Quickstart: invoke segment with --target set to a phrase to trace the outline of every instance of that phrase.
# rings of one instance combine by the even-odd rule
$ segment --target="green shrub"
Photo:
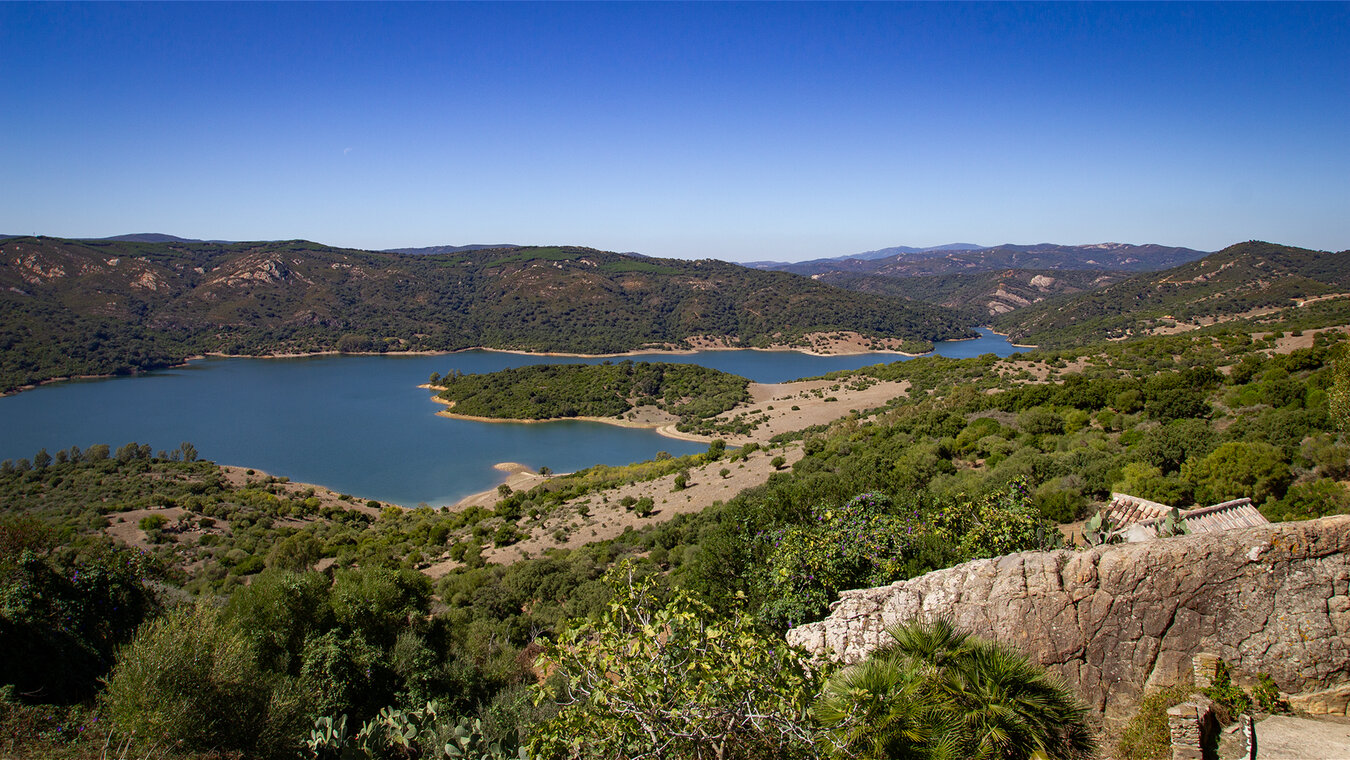
[[[1328,515],[1342,514],[1350,509],[1350,495],[1340,483],[1329,479],[1320,479],[1315,481],[1299,483],[1290,488],[1282,499],[1265,504],[1261,509],[1268,519],[1275,521],[1282,521],[1312,519]]]
[[[419,573],[406,569],[397,571],[376,567],[339,571],[336,575],[330,598],[332,607],[337,623],[361,634],[365,640],[378,647],[390,647],[411,619],[418,618],[426,614],[430,603],[430,580]],[[468,553],[475,553],[476,546],[466,551],[465,561],[469,562]]]
[[[271,682],[257,666],[255,652],[241,632],[225,622],[217,610],[203,603],[191,608],[182,608],[144,625],[129,645],[121,650],[102,697],[108,715],[117,728],[151,741],[178,744],[189,750],[220,749],[255,752],[260,728],[267,722]]]
[[[536,703],[556,702],[562,710],[532,733],[529,753],[536,758],[610,759],[627,757],[716,758],[743,760],[810,756],[811,747],[809,704],[818,687],[821,671],[808,667],[801,654],[774,637],[765,636],[753,619],[744,613],[723,619],[678,588],[666,596],[653,577],[636,578],[632,565],[619,565],[606,578],[614,594],[606,612],[594,620],[577,621],[546,649],[540,660],[555,676],[534,689]],[[664,754],[651,753],[656,736],[668,742]]]
[[[517,529],[516,524],[507,522],[500,525],[493,535],[493,542],[496,546],[501,547],[508,546],[516,543],[527,536]]]
[[[1166,711],[1171,707],[1186,701],[1195,688],[1189,684],[1183,684],[1144,696],[1135,714],[1126,724],[1116,745],[1115,757],[1119,760],[1171,760],[1171,740]]]
[[[890,498],[878,493],[864,493],[839,506],[822,505],[814,508],[809,521],[772,532],[768,537],[772,546],[767,563],[756,575],[766,600],[759,614],[762,621],[772,626],[784,628],[820,619],[841,590],[879,585],[909,576],[906,571],[923,546],[925,526],[905,516],[890,514]]]
[[[1268,443],[1231,441],[1221,445],[1193,466],[1189,461],[1182,468],[1182,477],[1194,482],[1196,501],[1210,504],[1246,496],[1259,504],[1269,499],[1282,497],[1292,477],[1284,455],[1281,450]]]
[[[1087,507],[1088,501],[1079,491],[1070,489],[1064,490],[1047,491],[1043,493],[1038,492],[1035,502],[1040,515],[1046,519],[1062,524],[1073,522]]]
[[[79,558],[47,553],[47,547],[55,536],[44,524],[33,518],[0,516],[0,654],[0,685],[11,685],[27,700],[36,697],[48,702],[71,703],[90,699],[113,662],[116,650],[133,638],[141,621],[156,610],[158,601],[148,580],[157,576],[146,554],[102,544],[87,546]]]
[[[644,497],[636,502],[633,508],[636,515],[640,517],[648,517],[654,510],[654,502],[652,498],[648,497]]]
[[[265,567],[265,561],[262,557],[255,555],[250,555],[239,562],[230,570],[231,574],[238,575],[251,575],[262,571]]]
[[[1260,672],[1257,676],[1257,682],[1250,693],[1261,711],[1269,713],[1276,713],[1287,712],[1291,709],[1289,703],[1282,698],[1278,686],[1268,673]]]
[[[1242,688],[1232,681],[1231,672],[1226,662],[1220,660],[1211,686],[1203,690],[1204,694],[1214,701],[1220,707],[1219,716],[1220,721],[1225,724],[1229,723],[1239,715],[1250,711],[1252,704],[1251,698]]]
[[[249,585],[234,592],[227,603],[224,613],[230,622],[245,634],[263,667],[276,672],[298,674],[302,655],[306,641],[334,625],[333,615],[328,602],[330,582],[325,575],[315,572],[299,573],[271,568],[255,577]]]

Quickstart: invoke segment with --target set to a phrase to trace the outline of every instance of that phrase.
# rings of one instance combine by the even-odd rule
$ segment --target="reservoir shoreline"
[[[534,470],[544,465],[559,473],[599,464],[618,465],[648,459],[663,449],[677,456],[705,450],[710,437],[682,433],[644,407],[635,420],[601,419],[602,424],[508,425],[435,416],[445,406],[427,403],[431,392],[414,389],[434,372],[488,373],[532,363],[601,362],[602,358],[561,358],[499,351],[411,354],[405,352],[375,356],[326,355],[271,362],[254,361],[257,357],[197,357],[187,365],[108,378],[50,384],[0,400],[0,458],[27,458],[43,447],[51,452],[77,445],[137,443],[168,451],[189,440],[207,460],[233,463],[389,503],[447,505],[499,484],[504,474],[491,468],[494,463],[515,460]],[[904,358],[875,351],[856,357],[814,356],[799,350],[740,350],[724,348],[664,359],[706,366],[760,383],[777,384]],[[800,417],[811,408],[798,385],[756,400],[758,416],[770,415],[770,422],[750,434],[757,437],[816,423]],[[988,339],[939,344],[935,353],[955,357],[1014,352],[1007,342],[981,329]],[[823,404],[819,414],[877,405],[839,396],[839,403]],[[739,445],[740,436],[722,435],[729,445]]]

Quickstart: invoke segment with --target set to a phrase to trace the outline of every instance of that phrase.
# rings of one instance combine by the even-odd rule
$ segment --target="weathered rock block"
[[[883,641],[885,627],[915,616],[944,616],[981,636],[1016,645],[1036,661],[1060,673],[1097,710],[1110,719],[1128,717],[1145,689],[1185,681],[1197,652],[1213,652],[1229,663],[1240,674],[1268,673],[1295,702],[1312,710],[1347,714],[1350,675],[1350,515],[1307,521],[1075,551],[1030,552],[968,563],[888,586],[844,592],[825,620],[788,631],[788,642],[844,662],[857,662]]]

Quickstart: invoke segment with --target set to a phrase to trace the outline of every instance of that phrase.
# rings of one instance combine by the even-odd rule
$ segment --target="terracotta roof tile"
[[[1181,510],[1180,514],[1189,532],[1193,534],[1214,532],[1258,526],[1269,522],[1247,497],[1234,500],[1191,510]],[[1111,501],[1104,510],[1114,526],[1136,525],[1136,529],[1130,532],[1136,535],[1141,534],[1156,537],[1158,528],[1173,509],[1169,506],[1125,494],[1113,493]]]

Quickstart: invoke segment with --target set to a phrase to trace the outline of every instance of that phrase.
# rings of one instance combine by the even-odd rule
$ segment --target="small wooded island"
[[[510,420],[543,420],[588,417],[620,419],[647,405],[678,419],[677,429],[684,432],[711,431],[712,418],[750,400],[748,378],[690,364],[624,361],[594,365],[533,365],[484,374],[465,375],[457,372],[446,375],[433,374],[429,384],[440,391],[436,398],[452,406],[454,416]]]

